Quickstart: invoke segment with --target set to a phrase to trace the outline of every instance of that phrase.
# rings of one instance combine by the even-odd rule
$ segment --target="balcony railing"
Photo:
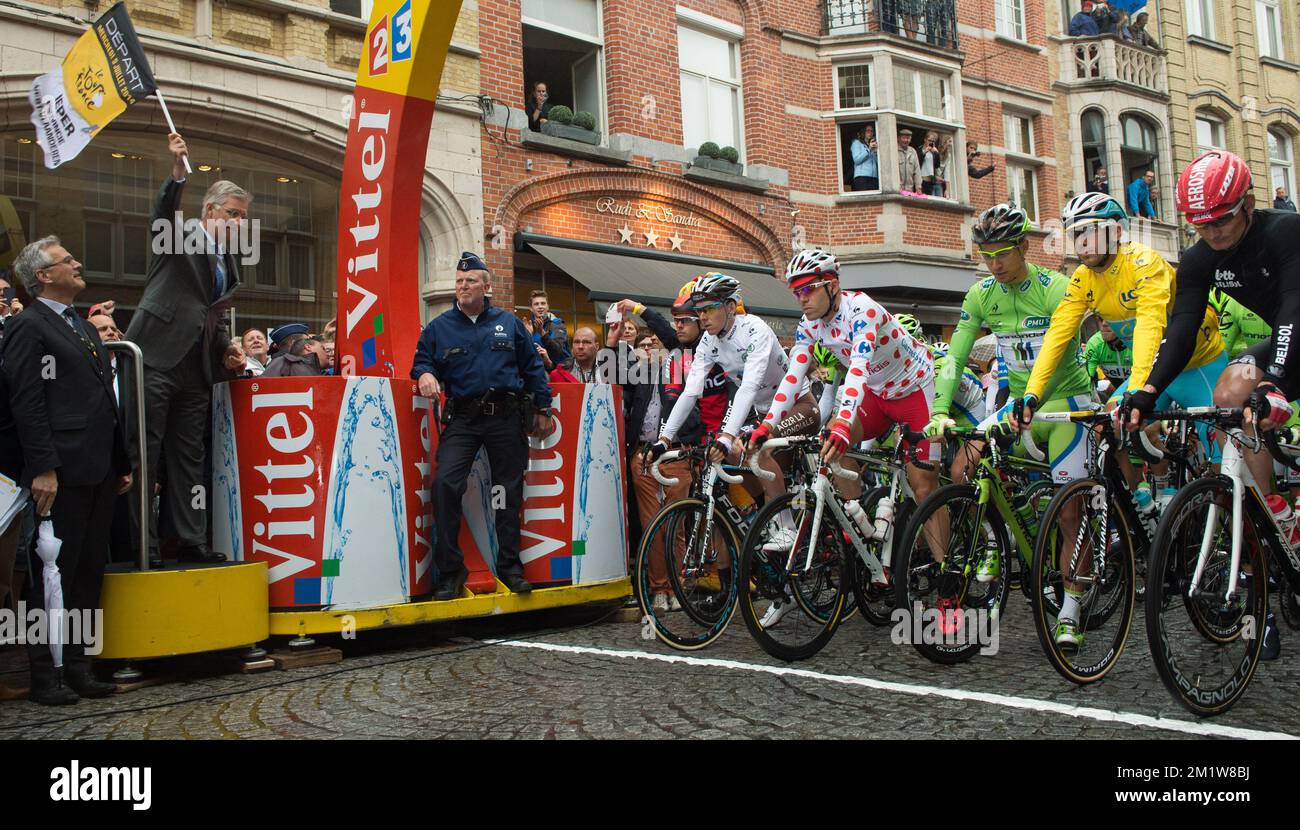
[[[947,49],[958,49],[958,36],[955,0],[823,0],[824,30],[827,35],[878,33],[892,34]]]
[[[1168,91],[1165,57],[1164,51],[1138,46],[1110,35],[1086,38],[1073,38],[1063,43],[1061,61],[1063,80],[1072,83],[1105,82],[1118,81],[1162,94]]]

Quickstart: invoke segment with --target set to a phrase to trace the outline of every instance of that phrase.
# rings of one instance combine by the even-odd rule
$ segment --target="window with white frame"
[[[1008,200],[1019,206],[1025,211],[1031,222],[1037,224],[1039,220],[1036,185],[1036,168],[1008,163],[1006,167],[1008,188]]]
[[[1186,0],[1187,34],[1202,37],[1211,40],[1215,39],[1214,10],[1214,0]]]
[[[678,45],[682,106],[683,141],[685,147],[698,147],[708,140],[722,146],[733,146],[743,153],[742,112],[740,85],[739,43],[735,40],[688,26],[678,25]]]
[[[1023,115],[1015,113],[1004,113],[1004,129],[1007,150],[1024,155],[1034,155],[1034,144],[1033,137],[1034,121],[1032,116]]]
[[[1284,59],[1283,42],[1283,27],[1279,0],[1256,0],[1256,17],[1258,40],[1260,55],[1280,59]]]
[[[538,83],[545,84],[546,95],[545,104],[569,107],[574,113],[589,112],[594,118],[596,129],[601,130],[604,119],[605,101],[602,25],[599,0],[522,0],[521,9],[525,107],[533,105]],[[530,122],[530,129],[540,129],[540,123]]]
[[[1277,188],[1284,188],[1289,199],[1295,201],[1294,149],[1291,137],[1279,128],[1268,129],[1267,133],[1270,169],[1271,196],[1275,194]]]
[[[997,33],[1005,37],[1022,41],[1026,40],[1025,31],[1025,5],[1024,0],[996,0],[995,11]]]
[[[1198,114],[1195,121],[1196,138],[1198,149],[1198,155],[1212,149],[1226,149],[1225,126],[1221,120],[1207,114]]]
[[[862,63],[860,64],[842,64],[836,66],[836,107],[841,110],[867,108],[872,107],[871,70],[870,64]]]
[[[918,69],[895,63],[893,69],[894,105],[896,109],[943,120],[953,120],[950,111],[949,78],[944,74]]]

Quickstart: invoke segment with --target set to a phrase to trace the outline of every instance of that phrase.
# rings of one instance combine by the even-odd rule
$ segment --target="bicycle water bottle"
[[[887,538],[895,516],[895,502],[887,496],[880,499],[875,512],[874,527],[874,539],[883,540]]]
[[[875,538],[874,529],[871,521],[857,499],[845,501],[845,509],[847,514],[858,528],[865,538],[870,539]]]
[[[1037,516],[1032,505],[1026,495],[1022,492],[1018,492],[1013,495],[1011,502],[1013,508],[1023,521],[1025,526],[1032,536],[1036,531]]]
[[[1276,494],[1271,494],[1265,499],[1274,518],[1282,531],[1282,536],[1286,543],[1294,549],[1300,544],[1300,530],[1297,526],[1296,516],[1291,506],[1284,497]]]

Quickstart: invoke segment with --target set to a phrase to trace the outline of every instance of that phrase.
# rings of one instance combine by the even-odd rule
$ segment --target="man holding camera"
[[[509,311],[492,305],[486,296],[491,275],[485,263],[474,253],[464,252],[457,267],[454,307],[430,322],[420,336],[411,373],[422,396],[437,399],[445,387],[447,395],[441,420],[443,425],[436,458],[437,538],[435,561],[439,574],[434,596],[437,601],[460,597],[468,574],[458,542],[462,503],[471,467],[480,447],[487,449],[493,487],[504,488],[505,508],[494,511],[498,548],[495,576],[514,593],[531,592],[520,558],[520,515],[528,453],[526,433],[544,437],[552,432],[551,393],[541,361],[523,323]]]

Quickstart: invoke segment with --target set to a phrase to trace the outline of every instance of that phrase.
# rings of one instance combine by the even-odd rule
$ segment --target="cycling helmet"
[[[812,281],[818,277],[838,277],[839,264],[835,256],[828,251],[817,249],[806,249],[796,253],[788,264],[785,277],[791,288],[798,287],[794,284]]]
[[[694,311],[690,301],[696,284],[697,278],[693,278],[683,285],[673,303],[671,310],[674,315],[681,315],[690,314]]]
[[[1196,158],[1180,175],[1176,190],[1177,211],[1185,214],[1187,221],[1193,224],[1200,224],[1217,219],[1235,210],[1252,188],[1252,176],[1245,162],[1235,154],[1222,150],[1211,150]]]
[[[1211,287],[1208,297],[1208,305],[1212,308],[1221,316],[1226,305],[1230,298],[1216,287]]]
[[[988,208],[979,215],[973,228],[973,238],[975,243],[981,245],[991,243],[1017,243],[1029,232],[1031,222],[1025,211],[1013,203],[1004,203]]]
[[[838,358],[827,348],[820,343],[815,343],[813,347],[813,357],[820,366],[829,370],[835,370],[839,365]]]
[[[922,326],[919,320],[910,314],[903,313],[894,315],[895,321],[910,335],[918,339],[922,338],[923,334]]]
[[[1110,222],[1115,222],[1127,228],[1128,224],[1127,214],[1121,204],[1115,198],[1103,193],[1090,192],[1077,195],[1068,202],[1062,213],[1062,222],[1065,230],[1069,231],[1088,224]]]
[[[739,301],[740,284],[735,278],[718,272],[707,272],[697,276],[691,298],[691,303],[693,308],[703,305],[725,302],[731,300]]]

